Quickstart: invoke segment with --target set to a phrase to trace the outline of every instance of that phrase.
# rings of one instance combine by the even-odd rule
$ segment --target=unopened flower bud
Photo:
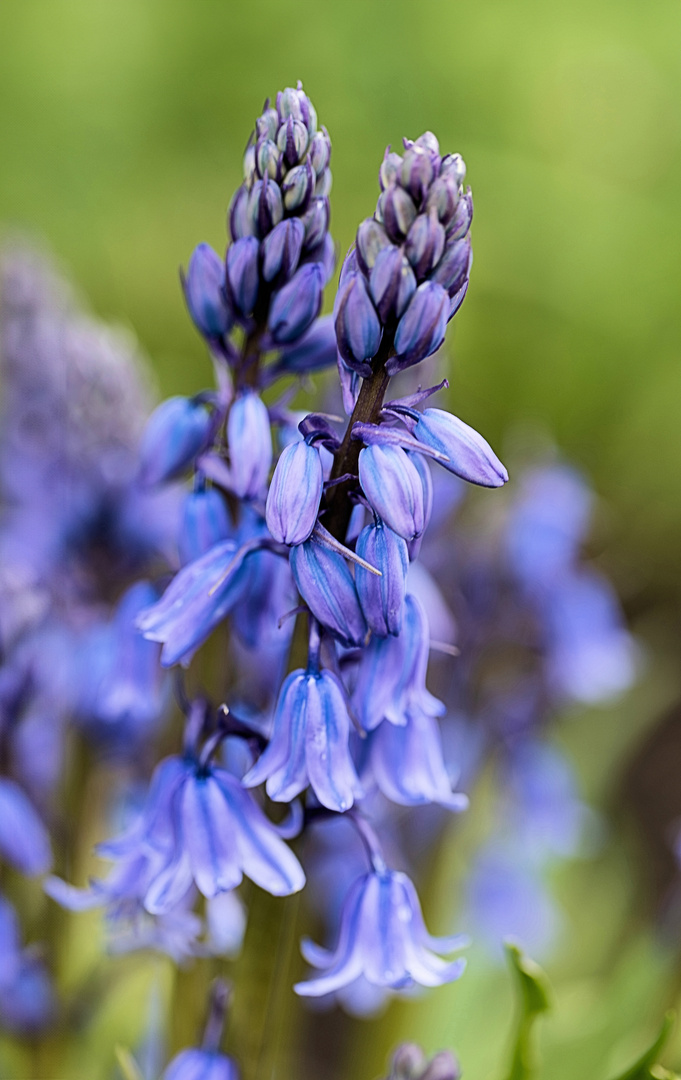
[[[289,169],[298,164],[304,156],[308,146],[309,136],[305,124],[289,117],[279,130],[277,137],[277,147]]]
[[[411,540],[423,532],[425,525],[424,500],[423,486],[418,472],[406,452],[399,446],[373,444],[362,449],[359,456],[359,479],[366,498],[378,516],[395,532],[406,540]]]
[[[272,536],[281,543],[292,545],[301,544],[309,538],[315,525],[323,488],[323,471],[319,450],[305,441],[297,441],[285,447],[280,456],[271,481],[266,504],[266,522]]]
[[[391,375],[422,360],[437,350],[444,340],[449,313],[449,296],[442,286],[434,282],[426,281],[417,288],[398,325],[395,337],[395,345],[396,355],[387,362],[386,369]]]
[[[409,192],[416,205],[420,206],[427,193],[434,176],[434,170],[430,152],[415,144],[406,151],[400,170],[399,181],[404,189]]]
[[[207,337],[219,337],[229,332],[233,323],[233,315],[227,304],[223,291],[225,272],[222,260],[206,242],[198,245],[192,254],[184,282],[185,297],[190,314],[199,331]]]
[[[315,185],[314,195],[318,197],[328,197],[331,191],[332,185],[332,172],[327,168],[318,178]]]
[[[302,250],[305,230],[302,221],[297,217],[282,220],[266,237],[261,245],[262,259],[262,273],[265,281],[273,281],[280,273],[284,280],[288,280],[297,268]]]
[[[249,236],[236,241],[228,248],[226,258],[226,273],[228,294],[235,309],[245,316],[252,312],[257,299],[259,282],[259,271],[258,267],[259,253],[259,243],[255,237]]]
[[[143,483],[150,485],[161,483],[182,474],[206,447],[213,434],[214,417],[200,402],[177,395],[161,403],[151,414],[143,434],[140,449],[141,478]]]
[[[323,240],[329,226],[330,210],[328,197],[313,199],[309,207],[301,219],[303,224],[305,233],[304,246],[308,251],[318,246]]]
[[[289,171],[284,178],[282,184],[282,189],[285,207],[289,212],[296,211],[302,213],[306,208],[309,201],[313,194],[315,186],[315,174],[309,162],[305,162],[305,164],[297,166]]]
[[[292,345],[283,349],[277,366],[282,373],[294,373],[301,374],[320,370],[335,363],[337,358],[337,348],[333,316],[327,315],[317,319],[305,334]]]
[[[180,558],[182,565],[192,562],[205,554],[218,543],[228,538],[231,532],[228,514],[223,496],[215,487],[191,492],[186,496],[183,509],[182,524],[178,542]]]
[[[259,139],[254,150],[254,166],[259,177],[262,178],[267,174],[271,179],[276,180],[279,173],[281,158],[280,154],[274,141],[268,138]]]
[[[384,226],[389,236],[395,243],[399,243],[404,239],[417,215],[417,210],[411,197],[403,188],[392,184],[382,195],[379,200]]]
[[[356,554],[381,571],[381,578],[358,565],[355,570],[355,583],[361,606],[370,629],[378,636],[398,635],[401,629],[403,605],[406,589],[406,581],[409,561],[406,541],[381,521],[364,527],[358,538],[356,546]]]
[[[386,190],[390,186],[396,182],[401,168],[403,159],[398,153],[392,152],[386,149],[385,155],[379,171],[379,182],[382,190]]]
[[[508,481],[508,472],[484,438],[474,429],[444,410],[429,408],[422,413],[414,428],[414,438],[445,455],[447,460],[436,459],[441,466],[468,481],[485,487],[499,487]]]
[[[347,283],[339,297],[336,311],[335,326],[339,352],[346,364],[361,374],[368,374],[368,362],[377,352],[381,341],[382,331],[379,319],[362,276],[358,274],[349,275]]]
[[[311,141],[308,150],[308,157],[317,177],[320,177],[329,164],[331,152],[331,146],[329,138],[325,131],[317,132],[317,133]]]
[[[336,265],[336,249],[332,238],[330,234],[326,232],[320,244],[308,251],[305,251],[301,262],[306,265],[313,263],[318,265],[322,275],[323,287],[332,279]]]
[[[356,247],[357,261],[364,274],[368,276],[380,251],[393,246],[383,226],[373,218],[367,218],[359,226],[356,237]]]
[[[405,1043],[397,1048],[392,1058],[389,1080],[420,1080],[420,1075],[426,1064],[426,1057],[421,1047],[413,1043]]]
[[[461,1074],[460,1068],[458,1062],[454,1056],[450,1051],[445,1050],[438,1053],[432,1058],[425,1069],[420,1075],[419,1080],[460,1080]]]
[[[460,154],[454,154],[446,155],[442,160],[440,171],[440,175],[447,175],[452,177],[458,187],[462,184],[466,174],[466,166],[464,161]]]
[[[231,490],[240,498],[256,498],[263,494],[267,481],[272,460],[272,445],[269,415],[266,407],[256,392],[246,392],[235,399],[231,406],[227,422],[227,435],[230,458]]]
[[[292,548],[290,558],[291,567],[297,587],[303,599],[319,622],[344,644],[358,646],[363,645],[367,632],[367,625],[360,606],[353,578],[343,556],[321,545],[314,540],[309,541]]]
[[[445,174],[437,178],[430,187],[426,200],[425,206],[426,212],[435,212],[440,222],[446,226],[450,224],[454,216],[460,197],[460,189],[453,175]]]
[[[439,261],[444,250],[445,242],[445,231],[435,215],[419,214],[416,218],[408,232],[405,245],[405,253],[414,270],[417,279],[422,279]]]
[[[379,253],[370,276],[370,287],[372,296],[382,322],[385,323],[391,315],[395,315],[399,320],[416,288],[416,280],[411,267],[403,255],[401,249],[391,245]]]
[[[271,229],[282,220],[284,211],[280,189],[277,183],[270,181],[267,174],[263,179],[255,182],[249,196],[248,207],[248,214],[250,221],[250,235],[265,237]]]
[[[461,197],[457,206],[454,216],[447,229],[447,238],[454,240],[464,237],[469,230],[473,216],[473,202],[470,187],[465,194]]]
[[[414,141],[414,146],[424,150],[429,156],[433,167],[434,175],[437,175],[440,168],[441,162],[439,142],[436,136],[431,131],[426,131]]]
[[[320,312],[324,282],[324,270],[318,263],[310,263],[300,267],[289,281],[272,298],[268,320],[268,328],[274,341],[280,344],[292,342],[304,333]]]
[[[279,119],[276,108],[268,107],[263,112],[256,122],[256,135],[258,139],[263,138],[267,138],[271,140],[275,140],[279,126]]]
[[[433,271],[429,278],[444,287],[451,297],[460,289],[469,273],[471,260],[471,241],[469,235],[461,239],[449,241],[442,257]]]
[[[246,184],[250,184],[256,169],[256,157],[255,146],[250,143],[245,152],[243,160],[243,173]]]
[[[229,226],[231,237],[235,241],[249,235],[254,235],[253,221],[249,211],[250,196],[247,184],[242,184],[235,193],[231,201],[228,214]]]
[[[276,106],[278,117],[281,125],[290,117],[299,121],[303,121],[303,112],[300,94],[298,90],[289,87],[277,93]]]

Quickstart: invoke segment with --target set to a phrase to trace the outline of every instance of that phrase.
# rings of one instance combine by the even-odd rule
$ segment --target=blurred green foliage
[[[635,610],[658,613],[642,625],[660,651],[632,705],[576,720],[565,739],[581,764],[589,794],[604,798],[613,769],[646,724],[678,693],[675,655],[681,585],[681,302],[681,112],[681,6],[678,1],[590,0],[293,0],[250,0],[3,0],[0,4],[0,222],[38,233],[64,259],[98,314],[133,327],[155,367],[162,393],[199,389],[210,378],[205,351],[185,314],[177,272],[199,240],[224,248],[224,212],[240,179],[241,153],[264,96],[301,77],[333,139],[332,230],[343,252],[376,200],[378,167],[385,145],[432,128],[445,149],[463,153],[476,200],[472,288],[450,340],[452,401],[502,451],[548,435],[588,473],[610,508],[603,559]],[[672,963],[644,928],[623,934],[633,887],[626,854],[616,848],[560,885],[579,937],[553,975],[563,1019],[547,1022],[547,1077],[604,1076],[640,1050],[665,1005]],[[379,1071],[390,1043],[402,1037],[458,1046],[470,1077],[492,1076],[511,1017],[506,975],[473,963],[463,983],[395,1011],[375,1030],[354,1025],[354,1078]],[[447,877],[433,893],[444,923],[450,916],[455,880]],[[582,1057],[566,1059],[567,1043]]]

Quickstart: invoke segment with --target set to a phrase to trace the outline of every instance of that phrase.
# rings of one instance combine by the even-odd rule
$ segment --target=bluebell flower
[[[340,286],[335,308],[335,328],[339,353],[346,364],[363,376],[369,375],[371,370],[369,362],[376,353],[380,344],[382,333],[380,321],[363,278],[358,274],[351,274],[344,285]]]
[[[444,410],[429,408],[420,415],[413,429],[415,437],[424,444],[442,453],[447,460],[437,459],[439,464],[467,481],[489,487],[499,487],[508,481],[508,473],[484,438],[475,430]]]
[[[202,486],[188,494],[185,498],[183,506],[182,523],[178,540],[180,559],[183,565],[194,561],[204,555],[218,543],[229,538],[232,531],[224,498],[220,491],[214,487]]]
[[[312,539],[291,549],[290,561],[296,585],[302,597],[317,620],[343,644],[359,646],[363,644],[368,631],[366,620],[361,608],[354,581],[343,556]]]
[[[445,706],[427,690],[425,685],[430,639],[427,621],[422,605],[414,596],[408,593],[404,605],[403,625],[399,636],[382,638],[373,637],[360,658],[352,700],[353,706],[363,728],[368,732],[374,729],[384,720],[404,727],[410,715],[422,713],[433,718],[445,712]]]
[[[264,493],[272,461],[272,446],[269,414],[259,395],[253,392],[245,392],[237,397],[230,407],[227,423],[227,434],[230,458],[230,488],[240,498],[256,498]]]
[[[239,548],[235,540],[225,540],[214,547],[202,557],[183,567],[170,584],[159,601],[143,610],[137,618],[137,625],[147,639],[164,643],[160,662],[165,666],[171,666],[179,662],[187,663],[196,650],[243,596],[249,580],[244,548]]]
[[[6,860],[23,873],[31,876],[43,874],[51,867],[52,857],[49,835],[40,817],[21,787],[13,780],[7,777],[0,777],[0,858]]]
[[[5,897],[0,894],[0,992],[11,985],[19,970],[21,959],[21,943],[19,919],[14,908]]]
[[[356,553],[381,571],[381,578],[358,565],[355,571],[355,583],[361,607],[371,631],[378,636],[398,635],[401,629],[403,605],[406,592],[407,569],[409,563],[407,545],[404,539],[378,519],[364,528],[357,539]]]
[[[192,254],[184,282],[184,288],[187,305],[192,319],[200,332],[209,338],[218,338],[230,331],[235,318],[227,303],[224,289],[225,281],[225,271],[223,262],[214,250],[206,242],[198,245]]]
[[[307,374],[328,367],[336,362],[337,354],[337,347],[333,317],[329,315],[319,317],[302,336],[294,344],[282,348],[278,360],[271,371],[270,375],[297,374]]]
[[[183,1050],[175,1056],[163,1073],[162,1080],[239,1080],[239,1072],[235,1062],[230,1058],[216,1051],[192,1048]]]
[[[320,313],[325,276],[318,263],[309,263],[301,267],[281,289],[274,294],[270,307],[268,327],[274,341],[279,344],[288,344],[302,336],[310,327]]]
[[[440,734],[436,720],[425,712],[414,709],[408,713],[406,725],[398,725],[383,721],[370,736],[367,766],[383,795],[393,802],[402,805],[419,805],[437,803],[450,810],[459,811],[467,808],[468,800],[465,795],[452,792],[452,782],[445,765]]]
[[[398,446],[383,446],[374,444],[362,448],[359,457],[359,478],[363,491],[376,514],[397,534],[407,540],[411,540],[421,535],[425,526],[424,489],[421,479],[407,452]]]
[[[140,450],[140,474],[144,484],[151,485],[162,483],[184,473],[207,446],[213,436],[214,420],[210,411],[199,401],[177,396],[168,399],[158,406],[149,419],[145,429]]]
[[[234,242],[227,250],[226,259],[226,288],[232,305],[243,317],[251,314],[257,301],[259,285],[259,254],[260,246],[256,237],[248,236]]]
[[[266,504],[266,518],[269,531],[276,540],[289,545],[299,545],[310,537],[317,518],[323,488],[323,472],[319,450],[306,440],[285,447],[279,458],[271,481]]]
[[[281,689],[275,713],[273,731],[268,747],[244,779],[246,786],[254,786],[267,780],[267,794],[275,801],[289,802],[310,784],[321,804],[339,813],[347,810],[361,791],[348,745],[350,724],[343,688],[333,672],[298,669],[288,676]]]
[[[463,972],[465,960],[447,962],[437,955],[457,950],[466,943],[461,937],[435,938],[426,929],[415,889],[409,878],[399,871],[373,871],[358,879],[350,890],[343,907],[338,943],[334,951],[329,951],[305,940],[302,949],[305,959],[322,973],[296,985],[294,989],[301,996],[321,996],[341,989],[362,975],[372,984],[399,991],[415,985],[437,986],[457,979]]]
[[[17,972],[9,985],[0,989],[0,1025],[23,1037],[34,1037],[53,1022],[56,1014],[56,1002],[53,984],[43,960],[28,949],[25,949]]]

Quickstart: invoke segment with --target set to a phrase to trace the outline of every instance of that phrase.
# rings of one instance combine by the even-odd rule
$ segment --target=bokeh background
[[[585,792],[616,824],[616,833],[600,855],[563,873],[556,885],[568,913],[571,938],[549,968],[556,988],[557,1015],[544,1026],[544,1056],[548,1077],[602,1076],[637,1049],[679,991],[678,940],[655,930],[654,916],[675,882],[667,843],[681,810],[680,602],[681,598],[681,5],[675,0],[643,4],[631,0],[411,0],[249,0],[3,0],[0,4],[0,223],[35,233],[57,253],[98,315],[134,329],[156,373],[160,393],[199,390],[209,377],[208,357],[185,312],[177,272],[199,240],[225,247],[225,210],[240,177],[243,147],[265,96],[301,77],[333,139],[332,230],[343,252],[376,201],[378,167],[385,145],[432,128],[444,149],[462,152],[476,201],[472,287],[450,341],[452,402],[503,454],[534,440],[553,440],[589,477],[602,500],[592,552],[617,585],[645,657],[640,684],[624,702],[570,718],[559,735],[577,761]],[[354,1053],[353,1076],[370,1078],[380,1070],[390,1047],[399,1037],[458,1047],[469,1077],[491,1076],[508,1037],[511,1004],[507,976],[473,956],[466,979],[368,1025],[346,1022]],[[433,885],[430,908],[443,926],[466,840],[458,833],[457,848]],[[138,1018],[118,1006],[117,1021],[133,1027]]]

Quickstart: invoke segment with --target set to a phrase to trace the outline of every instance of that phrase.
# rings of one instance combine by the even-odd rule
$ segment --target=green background
[[[301,78],[333,140],[332,231],[343,252],[351,244],[358,221],[373,211],[383,147],[431,128],[444,149],[463,153],[475,199],[475,264],[468,298],[450,337],[452,399],[463,418],[481,429],[503,454],[548,438],[589,474],[604,502],[597,550],[649,644],[648,674],[625,707],[577,718],[564,737],[581,763],[585,784],[597,801],[607,798],[614,769],[647,724],[676,697],[681,549],[681,380],[679,286],[681,282],[681,4],[672,0],[346,0],[342,2],[178,0],[0,0],[0,222],[34,232],[58,254],[98,314],[133,328],[156,370],[161,393],[197,390],[211,379],[206,353],[185,314],[177,271],[202,239],[224,248],[226,207],[241,175],[241,154],[264,97]],[[624,848],[573,875],[564,888],[575,919],[577,945],[556,969],[563,1009],[546,1040],[548,1077],[604,1076],[629,1045],[640,1047],[664,1006],[670,958],[642,931],[633,934],[627,898],[633,873]],[[351,1027],[358,1079],[373,1075],[396,1037],[422,1037],[433,1047],[452,1042],[463,1050],[467,1075],[485,1080],[506,1037],[509,1017],[503,977],[475,968],[459,985],[392,1013],[375,1028]],[[564,1061],[567,1042],[582,1048],[584,1069]],[[626,922],[627,947],[616,945]]]

